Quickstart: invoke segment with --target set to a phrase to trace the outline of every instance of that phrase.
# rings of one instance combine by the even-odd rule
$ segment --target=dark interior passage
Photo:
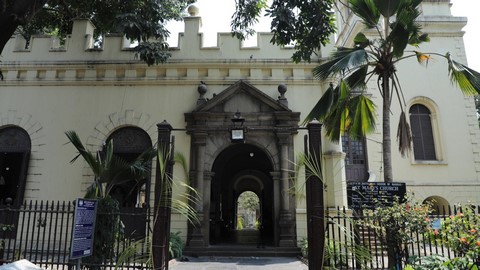
[[[262,150],[255,146],[247,144],[235,144],[222,152],[215,161],[213,168],[214,175],[211,186],[210,223],[210,244],[236,244],[269,245],[273,244],[274,226],[273,183],[270,173],[272,170],[272,165],[268,156]],[[244,191],[250,191],[256,194],[259,200],[259,210],[254,224],[244,224],[243,229],[238,230],[238,217],[237,208],[238,198]]]

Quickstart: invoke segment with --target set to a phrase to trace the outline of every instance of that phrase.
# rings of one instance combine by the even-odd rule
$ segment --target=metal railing
[[[370,226],[361,226],[359,221],[367,217],[359,214],[353,216],[352,211],[342,208],[336,208],[334,211],[330,210],[327,216],[327,223],[326,228],[327,232],[326,264],[335,267],[332,269],[388,269],[388,255],[386,241],[382,236],[377,234],[377,231]],[[409,234],[412,241],[403,246],[401,263],[400,267],[403,269],[408,259],[415,257],[420,258],[432,255],[439,255],[443,257],[451,259],[458,256],[441,241],[432,240],[432,234],[428,232],[420,232],[416,231]],[[458,211],[456,207],[446,207],[442,209],[437,209],[436,213],[444,213],[442,214],[435,214],[428,216],[431,221],[439,221],[439,223]],[[370,257],[368,261],[361,261],[366,258],[361,255],[362,251],[368,251]],[[454,234],[447,237],[457,237]],[[478,206],[476,212],[478,215]]]
[[[25,203],[19,207],[0,205],[0,224],[13,225],[12,230],[0,230],[0,263],[26,259],[41,267],[49,269],[73,269],[77,261],[70,261],[70,249],[74,210],[73,202],[32,202]],[[329,211],[327,216],[326,237],[326,255],[325,264],[336,267],[333,269],[387,269],[388,259],[385,242],[372,228],[359,226],[357,222],[362,216],[351,215],[351,211],[344,208],[338,208],[333,211]],[[121,210],[120,218],[125,226],[124,234],[116,239],[113,258],[96,265],[81,264],[89,268],[114,268],[123,251],[131,247],[133,242],[137,241],[137,250],[131,254],[129,259],[121,268],[128,269],[135,269],[146,268],[145,264],[136,260],[149,252],[150,248],[147,242],[141,239],[148,239],[151,233],[152,223],[152,215],[148,208],[126,208]],[[429,236],[415,231],[412,235],[413,241],[404,247],[409,256],[425,256],[437,254],[450,258],[456,256],[450,249],[440,243],[430,241]],[[448,208],[441,211],[444,215],[435,215],[430,218],[444,220],[457,210]],[[360,248],[370,253],[370,259],[366,262],[359,254]]]
[[[74,210],[74,202],[59,202],[29,201],[18,207],[4,205],[0,205],[0,224],[7,225],[0,229],[0,263],[10,262],[22,259],[26,259],[39,266],[48,269],[73,269],[77,262],[70,260],[70,249]],[[142,245],[142,239],[149,239],[152,218],[148,208],[121,208],[119,216],[124,226],[121,236],[116,238],[114,246],[114,257],[110,260],[105,261],[100,265],[89,265],[83,262],[84,266],[114,267],[123,251],[131,247],[134,241],[137,245],[137,250],[130,255],[123,269],[136,269],[145,266],[136,259],[145,255],[149,249],[145,240]],[[101,216],[104,213],[96,213]]]

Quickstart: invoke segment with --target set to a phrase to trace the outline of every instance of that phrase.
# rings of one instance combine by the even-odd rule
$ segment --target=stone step
[[[297,247],[277,247],[267,246],[241,245],[235,244],[237,245],[214,245],[207,247],[186,247],[184,251],[185,256],[199,257],[212,256],[220,256],[243,257],[248,257],[252,256],[257,257],[296,257],[301,255],[301,250]]]

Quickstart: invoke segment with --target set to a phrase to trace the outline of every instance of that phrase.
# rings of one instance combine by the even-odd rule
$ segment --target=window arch
[[[410,116],[410,123],[412,134],[413,148],[414,156],[415,160],[437,160],[437,153],[435,147],[434,133],[432,123],[431,110],[424,105],[416,103],[412,105],[409,110]]]
[[[147,229],[146,226],[147,222],[151,177],[147,176],[143,181],[139,182],[132,180],[125,181],[113,187],[110,195],[119,202],[120,206],[121,219],[124,225],[124,234],[127,238],[138,239],[145,237]],[[131,126],[116,129],[107,139],[107,145],[113,139],[113,154],[127,161],[133,161],[141,154],[152,147],[152,142],[149,135],[142,128]]]
[[[152,142],[148,134],[141,128],[130,126],[132,127],[125,127],[118,129],[111,134],[106,141],[107,143],[113,140],[113,154],[127,161],[132,161],[145,151],[152,147]],[[133,207],[142,208],[144,205],[149,203],[150,180],[148,176],[144,183],[140,185],[135,181],[128,181],[117,186],[112,189],[112,196],[119,201],[120,205],[126,207]]]
[[[12,205],[17,206],[21,205],[24,195],[28,166],[31,149],[31,140],[29,134],[22,128],[15,126],[8,126],[4,127],[0,127],[0,203],[8,201]]]

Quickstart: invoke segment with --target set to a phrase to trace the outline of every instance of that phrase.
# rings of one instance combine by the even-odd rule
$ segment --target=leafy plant
[[[372,255],[369,249],[358,243],[358,236],[351,232],[345,225],[340,223],[332,219],[327,221],[335,227],[334,231],[341,231],[345,237],[340,241],[328,241],[328,235],[325,235],[325,240],[324,254],[308,254],[308,239],[304,238],[301,240],[300,245],[303,256],[307,257],[314,256],[324,256],[324,267],[328,267],[328,269],[343,269],[347,261],[347,254],[352,254],[363,269],[366,269],[367,263],[371,261]],[[302,153],[297,155],[297,161],[295,165],[295,174],[297,178],[301,175],[301,170],[305,168],[305,179],[312,177],[318,181],[323,181],[324,177],[321,164],[322,158],[317,158],[313,155],[309,156]],[[296,197],[305,197],[303,190],[299,189],[294,191]],[[347,223],[353,224],[354,220],[352,219],[343,212],[343,218],[348,221]],[[326,219],[324,211],[323,213],[322,220]],[[301,183],[299,186],[305,185],[305,183]]]
[[[360,225],[374,229],[377,235],[381,238],[382,242],[386,244],[387,248],[389,267],[396,267],[402,264],[402,257],[406,261],[409,256],[408,251],[405,247],[409,244],[414,242],[414,233],[422,233],[427,231],[430,225],[430,221],[428,216],[431,211],[430,205],[416,202],[408,195],[403,202],[397,196],[391,206],[384,206],[380,204],[373,210],[364,210],[365,218],[357,223]]]
[[[415,258],[411,260],[411,264],[407,264],[403,270],[478,270],[478,266],[473,263],[466,257],[455,258],[453,259],[449,259],[439,255],[430,255],[432,256],[427,256],[419,258],[419,257]]]
[[[304,237],[304,238],[301,239],[300,243],[300,247],[302,255],[304,258],[308,258],[308,239]]]
[[[110,197],[102,198],[97,201],[97,216],[95,226],[93,249],[93,254],[90,256],[82,259],[88,269],[100,269],[99,264],[110,261],[114,257],[115,245],[117,239],[123,239],[123,225],[120,220],[119,209],[119,205],[118,201]]]
[[[243,230],[244,226],[244,217],[242,215],[238,215],[237,218],[237,222],[236,229],[239,230]]]
[[[83,260],[90,269],[99,269],[98,265],[103,262],[110,261],[113,257],[115,240],[123,238],[123,225],[120,219],[120,207],[119,202],[111,197],[110,194],[115,186],[133,180],[139,185],[143,184],[150,171],[150,161],[156,154],[156,149],[149,149],[137,157],[134,161],[128,162],[113,154],[113,140],[110,140],[107,144],[104,155],[88,151],[84,146],[76,132],[72,131],[68,131],[64,133],[79,153],[70,162],[74,162],[81,156],[93,172],[93,180],[91,186],[87,189],[86,198],[90,198],[97,199],[97,214],[93,245],[94,247],[92,256],[87,257]]]
[[[85,198],[104,198],[108,197],[115,186],[133,180],[139,185],[143,184],[151,169],[151,161],[156,155],[157,150],[153,148],[147,150],[141,154],[133,161],[129,162],[113,154],[113,140],[109,141],[106,146],[104,155],[97,153],[93,153],[87,150],[81,141],[78,135],[75,131],[68,131],[64,133],[79,153],[69,162],[74,163],[79,157],[83,158],[90,168],[93,174],[93,181],[86,194]]]
[[[175,163],[180,165],[187,179],[183,181],[174,181],[173,176],[166,173],[166,166],[170,160],[168,153],[163,153],[159,148],[158,158],[160,163],[158,163],[160,174],[165,176],[160,179],[165,186],[164,190],[171,190],[176,185],[185,191],[172,198],[170,203],[164,201],[167,199],[164,192],[159,203],[163,206],[169,207],[187,219],[191,223],[196,224],[199,222],[197,214],[193,206],[199,203],[199,196],[195,189],[189,186],[187,162],[185,156],[180,153],[175,153],[174,157]],[[145,264],[147,268],[153,268],[154,261],[153,260],[154,252],[153,254],[152,236],[138,240],[127,246],[119,256],[114,269],[120,268],[125,264],[132,260],[139,263]],[[170,256],[175,257],[183,255],[183,243],[179,235],[181,232],[173,233],[170,232],[169,239],[169,250]],[[157,222],[158,215],[156,215],[153,223]]]
[[[184,244],[180,236],[180,232],[175,232],[177,233],[170,232],[169,245],[169,249],[170,257],[173,258],[178,258],[182,256],[183,254]]]
[[[480,230],[479,226],[480,222],[480,214],[475,213],[474,206],[470,205],[463,205],[465,206],[458,205],[456,208],[456,213],[445,219],[441,224],[441,229],[429,229],[429,235],[431,240],[444,245],[452,249],[457,257],[451,263],[465,264],[469,263],[473,264],[480,265]]]
[[[14,225],[0,224],[0,234],[8,231],[12,231],[14,227]],[[0,259],[3,258],[3,254],[5,247],[5,241],[4,239],[0,239]]]

